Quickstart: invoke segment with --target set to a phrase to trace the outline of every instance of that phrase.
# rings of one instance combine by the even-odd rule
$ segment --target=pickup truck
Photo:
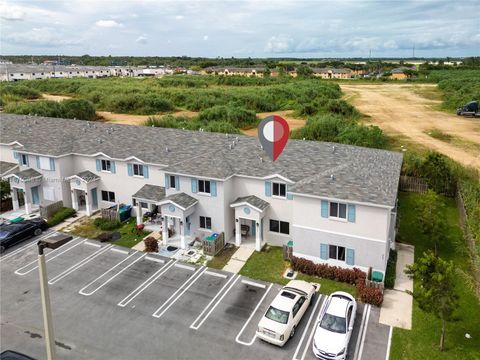
[[[472,101],[457,109],[457,115],[462,116],[476,117],[480,117],[480,113],[478,101]]]

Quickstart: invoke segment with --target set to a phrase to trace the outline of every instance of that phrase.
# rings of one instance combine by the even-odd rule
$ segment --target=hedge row
[[[305,274],[351,284],[356,286],[358,295],[362,302],[374,305],[379,306],[383,303],[383,292],[379,289],[365,287],[366,273],[357,268],[347,269],[335,266],[331,266],[326,264],[317,264],[307,259],[296,257],[292,257],[291,261],[291,265],[294,270]]]
[[[101,218],[96,218],[94,221],[94,225],[98,228],[105,231],[114,230],[120,227],[121,223],[117,220],[112,220]]]
[[[50,217],[47,221],[47,225],[50,227],[54,226],[60,223],[66,219],[74,215],[76,212],[73,208],[62,207]]]

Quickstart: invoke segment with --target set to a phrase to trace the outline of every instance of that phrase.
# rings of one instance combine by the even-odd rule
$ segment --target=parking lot
[[[75,237],[71,242],[46,254],[58,357],[66,359],[313,359],[312,342],[317,317],[326,295],[317,294],[296,331],[296,335],[281,349],[255,338],[255,331],[260,318],[280,289],[280,285],[268,283],[221,271],[179,262],[172,259]],[[23,352],[38,359],[45,359],[45,350],[37,262],[36,238],[11,249],[0,257],[1,277],[1,350],[11,349]],[[391,328],[378,323],[379,309],[359,304],[353,335],[348,350],[348,359],[386,359]],[[40,236],[51,236],[51,231]]]

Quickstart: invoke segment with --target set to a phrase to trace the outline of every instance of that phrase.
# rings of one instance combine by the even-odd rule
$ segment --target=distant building
[[[316,77],[320,77],[323,79],[348,79],[353,78],[354,74],[351,69],[345,68],[335,69],[337,68],[313,68],[313,73],[312,75]]]
[[[4,59],[0,59],[0,65],[7,65],[12,64],[12,62],[8,60]]]
[[[245,68],[237,67],[210,67],[202,70],[202,74],[216,75],[233,76],[259,77],[263,77],[266,70],[265,67],[258,66],[256,67],[249,67]]]
[[[389,78],[393,80],[405,80],[410,77],[405,72],[409,70],[414,72],[415,68],[405,67],[398,67],[400,68],[395,68],[391,70]]]

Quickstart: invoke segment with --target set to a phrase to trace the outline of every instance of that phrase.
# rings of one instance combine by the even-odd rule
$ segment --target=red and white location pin
[[[277,115],[273,115],[267,117],[261,121],[258,127],[258,137],[263,148],[263,149],[272,160],[274,161],[279,157],[287,143],[289,134],[289,127],[287,122],[281,117]]]

